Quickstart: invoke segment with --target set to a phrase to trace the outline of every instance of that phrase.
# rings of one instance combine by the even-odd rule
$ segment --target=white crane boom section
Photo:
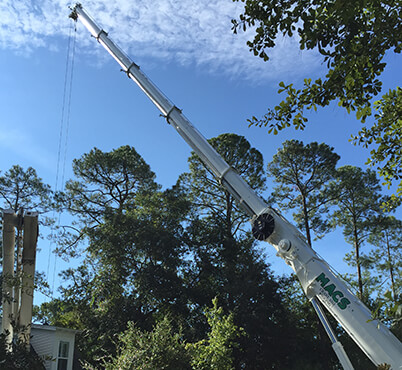
[[[96,39],[111,55],[120,65],[125,73],[137,84],[156,106],[162,114],[197,154],[203,162],[214,174],[235,199],[239,201],[243,209],[252,217],[253,233],[257,239],[268,241],[276,250],[278,255],[293,269],[299,280],[307,297],[314,303],[317,298],[328,310],[375,365],[379,365],[385,363],[391,365],[391,369],[402,369],[402,344],[390,331],[387,327],[377,320],[373,320],[370,312],[362,302],[350,292],[346,285],[333,271],[327,263],[312,250],[301,233],[282,216],[268,206],[248,185],[222,158],[182,113],[148,78],[132,60],[113,43],[106,32],[97,25],[80,4],[76,4],[70,16],[75,20],[80,19],[84,25]],[[334,338],[333,346],[344,368],[353,368],[341,359],[343,350],[339,348],[339,343]]]

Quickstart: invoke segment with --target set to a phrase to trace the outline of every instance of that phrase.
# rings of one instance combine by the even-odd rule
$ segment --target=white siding
[[[31,343],[37,354],[44,359],[46,357],[51,358],[45,362],[45,366],[46,370],[57,370],[57,361],[60,341],[67,342],[69,343],[67,370],[72,370],[73,362],[75,335],[77,331],[69,329],[60,328],[58,327],[34,324],[31,331],[32,338]]]
[[[54,359],[54,345],[56,333],[56,329],[40,329],[33,327],[31,330],[31,343],[37,354],[42,358],[49,357]],[[52,370],[53,366],[52,366],[56,361],[46,360],[45,365],[46,370]]]
[[[74,356],[75,334],[80,331],[47,325],[32,324],[31,331],[31,344],[38,356],[42,358],[47,359],[44,364],[46,370],[57,370],[57,362],[59,346],[60,341],[67,342],[69,343],[67,370],[72,370]],[[1,318],[0,316],[0,327],[1,325]]]

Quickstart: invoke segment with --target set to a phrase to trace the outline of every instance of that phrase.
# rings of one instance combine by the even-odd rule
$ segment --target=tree
[[[340,157],[335,153],[333,148],[323,143],[319,144],[315,142],[304,145],[302,141],[294,140],[285,141],[267,167],[268,173],[278,185],[274,189],[271,198],[285,210],[294,209],[293,217],[299,229],[304,230],[307,242],[312,248],[312,232],[319,238],[331,228],[328,215],[328,208],[331,200],[324,190],[329,181],[333,179],[336,171],[335,167]],[[331,357],[330,348],[326,332],[315,315],[313,319],[317,324],[314,329],[319,339],[318,343],[311,343],[317,346],[319,352],[323,357],[320,361],[329,361]],[[311,329],[312,322],[308,322]]]
[[[144,331],[135,326],[135,323],[129,321],[127,330],[118,335],[118,355],[110,362],[104,362],[105,369],[119,369],[123,370],[136,369],[150,370],[157,369],[165,369],[178,370],[191,369],[190,364],[190,357],[186,349],[180,332],[174,332],[171,321],[166,317],[155,325],[152,331]]]
[[[112,355],[116,349],[113,337],[126,329],[128,321],[133,321],[145,329],[151,329],[156,317],[171,312],[173,317],[180,316],[180,312],[186,310],[186,299],[179,274],[185,249],[182,241],[184,230],[181,224],[188,209],[188,203],[178,188],[162,191],[154,180],[155,175],[133,147],[125,146],[106,153],[96,148],[74,161],[74,172],[78,179],[67,182],[66,192],[61,199],[66,207],[76,218],[75,228],[77,233],[72,235],[62,247],[63,251],[74,254],[78,240],[85,243],[85,258],[80,267],[66,271],[62,274],[68,285],[61,288],[63,304],[55,306],[62,308],[64,312],[57,312],[51,307],[44,307],[46,320],[62,322],[68,320],[74,328],[83,330],[78,342],[85,358],[93,364],[99,363],[105,352]]]
[[[243,227],[248,217],[240,208],[233,197],[203,164],[194,152],[188,160],[190,172],[180,176],[179,183],[183,186],[188,189],[193,206],[197,208],[197,212],[209,217],[213,217],[224,229],[224,232],[227,238],[235,237],[236,233]],[[232,166],[237,172],[248,184],[253,190],[260,194],[265,190],[265,181],[262,155],[259,151],[251,147],[250,143],[242,136],[234,134],[222,134],[215,138],[210,139],[209,142],[218,152],[228,164]]]
[[[380,185],[375,173],[371,170],[364,171],[360,168],[352,166],[343,166],[337,170],[337,174],[336,179],[329,184],[327,191],[337,209],[334,213],[333,218],[334,224],[341,226],[346,240],[354,246],[352,257],[352,262],[356,267],[357,271],[358,293],[360,299],[367,298],[363,289],[362,261],[361,252],[361,248],[368,236],[368,230],[375,218],[381,211],[380,207],[382,198],[380,192]]]
[[[233,357],[232,352],[235,339],[243,332],[233,322],[233,314],[225,315],[222,308],[217,305],[216,297],[213,301],[213,307],[205,309],[204,313],[209,325],[209,331],[204,334],[207,338],[195,343],[185,343],[181,330],[174,330],[172,321],[166,316],[156,323],[151,331],[143,331],[132,322],[128,323],[128,328],[118,336],[118,354],[109,362],[104,362],[105,369],[169,369],[175,370],[194,369],[209,369],[224,370],[233,368]]]
[[[318,78],[313,82],[311,78],[305,78],[303,88],[296,88],[293,83],[288,84],[281,82],[279,91],[287,94],[286,98],[260,119],[253,117],[249,123],[260,126],[269,126],[269,132],[275,132],[291,125],[303,130],[307,121],[305,110],[310,110],[329,105],[331,101],[336,101],[349,112],[356,111],[356,117],[363,122],[372,114],[372,98],[380,93],[382,85],[379,77],[386,67],[385,54],[392,49],[395,53],[400,53],[402,48],[402,31],[400,25],[402,19],[401,2],[392,0],[356,2],[346,2],[341,0],[309,1],[294,0],[285,2],[277,0],[239,0],[245,3],[244,13],[240,15],[239,20],[232,20],[235,33],[240,29],[254,28],[255,32],[254,39],[247,44],[255,55],[267,60],[269,59],[268,49],[274,47],[278,36],[291,37],[299,37],[300,49],[316,50],[321,56],[328,69],[325,77]],[[397,87],[377,103],[378,114],[372,128],[368,130],[369,137],[365,138],[363,128],[357,141],[367,146],[374,144],[371,159],[374,163],[380,163],[388,157],[383,174],[387,182],[399,178],[398,171],[391,165],[400,161],[400,139],[401,131],[399,118],[385,113],[390,119],[383,119],[382,113],[389,111],[400,111],[394,106],[395,99],[400,100],[401,90]],[[380,148],[376,149],[374,140],[380,137]]]
[[[200,370],[206,370],[210,369],[217,370],[228,370],[233,369],[233,346],[236,346],[235,339],[242,335],[242,328],[238,328],[234,323],[233,312],[226,316],[223,312],[222,307],[218,307],[217,298],[213,298],[213,308],[207,308],[204,313],[207,319],[210,330],[208,334],[208,339],[202,340],[196,343],[185,346],[191,354],[191,364],[193,369]]]
[[[326,194],[323,194],[323,190],[326,183],[332,179],[335,173],[335,167],[340,157],[335,153],[331,147],[323,143],[319,144],[315,142],[304,145],[303,142],[296,140],[291,140],[283,143],[283,145],[274,156],[272,160],[268,165],[268,174],[273,177],[278,186],[275,187],[272,196],[273,200],[285,209],[297,209],[293,215],[298,227],[305,232],[308,244],[312,247],[312,238],[311,231],[313,231],[318,237],[328,230],[329,226],[328,221],[322,217],[327,213],[327,206],[330,200]]]
[[[0,177],[0,209],[11,209],[16,213],[26,210],[33,210],[43,215],[51,210],[53,206],[53,193],[50,186],[44,183],[42,179],[37,174],[35,168],[29,167],[26,171],[18,165],[14,165]],[[18,256],[22,254],[21,232],[21,228],[17,228],[16,247]],[[40,221],[42,225],[49,225],[52,221],[50,218],[42,217]]]
[[[30,166],[26,171],[18,165],[14,165],[2,176],[0,178],[0,198],[3,202],[3,209],[12,209],[16,214],[21,208],[25,209],[34,210],[40,213],[44,213],[50,210],[52,206],[52,192],[50,186],[44,183],[41,178],[37,175],[36,171]]]
[[[370,259],[374,268],[380,275],[382,288],[384,289],[384,280],[389,282],[385,286],[388,287],[392,294],[393,301],[396,301],[400,292],[402,268],[402,222],[394,217],[392,216],[381,216],[376,219],[371,232],[368,238],[368,242],[376,247],[370,254]]]
[[[190,172],[181,176],[179,180],[193,202],[193,210],[188,228],[189,247],[192,258],[188,267],[185,271],[185,279],[191,304],[194,308],[191,321],[196,329],[194,334],[206,331],[201,309],[217,295],[224,310],[233,311],[235,324],[244,328],[246,336],[238,338],[239,347],[234,349],[234,363],[236,368],[263,368],[270,364],[282,363],[279,354],[284,354],[286,345],[281,346],[284,336],[290,329],[286,321],[278,284],[274,280],[272,274],[246,224],[249,217],[239,208],[234,199],[204,167],[198,158],[193,154],[189,159]],[[234,134],[224,134],[210,140],[211,144],[217,151],[243,178],[254,190],[261,194],[265,187],[264,169],[262,156],[257,150],[253,149],[245,138]]]
[[[116,350],[114,336],[124,331],[129,321],[133,321],[141,328],[150,330],[157,317],[171,313],[175,319],[186,310],[186,300],[180,275],[180,270],[185,250],[182,241],[184,230],[181,224],[188,209],[188,203],[178,188],[161,191],[155,180],[155,175],[140,155],[132,147],[124,146],[109,152],[103,152],[95,148],[72,163],[76,179],[68,182],[66,186],[67,191],[59,199],[75,218],[74,228],[76,232],[68,235],[60,249],[69,255],[76,254],[78,241],[84,244],[84,260],[80,266],[63,272],[63,277],[66,283],[61,289],[61,298],[50,305],[44,305],[38,314],[52,324],[59,322],[69,323],[71,327],[83,330],[78,339],[79,347],[85,359],[95,366],[99,365],[104,354],[113,355]]]
[[[75,226],[79,233],[73,237],[82,241],[84,260],[79,266],[63,272],[64,280],[60,298],[45,304],[38,310],[37,317],[49,325],[64,325],[81,330],[76,341],[84,359],[93,367],[101,367],[120,356],[116,336],[126,331],[129,322],[142,333],[149,333],[167,316],[173,328],[182,328],[180,338],[190,344],[205,340],[198,348],[200,366],[211,358],[209,344],[217,345],[222,342],[207,341],[205,333],[209,331],[208,321],[203,310],[217,295],[224,312],[233,312],[233,325],[244,328],[245,335],[235,338],[231,348],[234,368],[266,368],[267,364],[284,368],[300,359],[301,352],[296,350],[298,344],[288,340],[294,335],[298,337],[298,331],[290,324],[292,314],[283,303],[280,284],[276,282],[264,258],[246,227],[240,209],[231,212],[232,218],[227,218],[225,196],[213,200],[217,208],[191,208],[187,196],[202,202],[201,192],[191,193],[191,182],[186,183],[187,188],[182,189],[179,185],[164,191],[153,181],[154,175],[147,166],[138,166],[144,161],[133,148],[123,147],[108,153],[95,150],[75,161],[77,178],[69,183],[68,191],[61,198],[77,219]],[[142,338],[149,338],[140,351],[148,351],[159,339],[147,335]],[[216,181],[217,188],[211,187],[206,196],[226,194]],[[159,350],[158,354],[174,357],[175,349]],[[235,139],[234,148],[229,145],[220,149],[229,153],[240,147]],[[210,183],[206,176],[205,185],[197,183],[201,190],[206,190]],[[251,165],[263,174],[262,156],[260,166]],[[69,243],[70,251],[76,248],[74,243]],[[218,319],[218,327],[226,321]],[[91,160],[96,153],[97,160]],[[230,222],[231,228],[224,221]]]
[[[41,226],[49,226],[54,222],[51,218],[44,215],[54,208],[53,192],[48,184],[45,184],[41,178],[37,174],[36,170],[31,167],[25,170],[20,165],[14,165],[0,177],[0,209],[11,209],[16,213],[23,215],[23,210],[32,210],[38,212],[41,216],[39,221]],[[17,279],[12,283],[18,285],[22,275],[22,223],[16,230],[15,246],[16,258],[16,273]],[[44,281],[43,274],[35,273],[35,285],[40,287],[44,291],[48,289],[47,282]],[[0,260],[3,255],[0,252]],[[0,247],[2,242],[0,239]]]
[[[59,195],[59,203],[76,218],[72,227],[66,228],[74,232],[66,232],[64,226],[61,235],[64,239],[59,253],[65,254],[69,253],[74,256],[76,246],[85,236],[89,230],[100,224],[106,211],[115,211],[123,214],[127,208],[136,207],[136,199],[142,197],[149,192],[153,192],[160,187],[154,182],[155,174],[151,171],[149,166],[133,148],[128,146],[123,146],[108,153],[95,148],[80,158],[73,161],[73,171],[78,180],[71,180],[66,183],[66,193]]]

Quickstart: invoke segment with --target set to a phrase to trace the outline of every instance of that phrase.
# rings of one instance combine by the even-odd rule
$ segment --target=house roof
[[[81,331],[79,330],[78,330],[66,328],[56,326],[37,324],[32,324],[32,329],[44,330],[53,331],[64,331],[73,333],[77,333]]]
[[[42,330],[55,331],[64,331],[74,333],[82,332],[80,330],[65,328],[56,326],[39,324],[32,324],[31,328],[34,329]],[[2,318],[2,317],[0,317],[0,324],[1,326]]]

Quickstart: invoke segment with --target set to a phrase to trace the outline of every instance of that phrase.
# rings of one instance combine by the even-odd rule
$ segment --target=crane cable
[[[72,97],[73,75],[76,41],[76,24],[72,21],[70,24],[67,49],[64,82],[62,106],[61,113],[57,161],[55,185],[55,192],[59,191],[60,189],[64,187],[65,167],[67,155],[69,129],[70,123],[71,103]],[[50,286],[50,276],[49,272],[50,268],[53,238],[51,240],[49,247],[48,256],[47,272],[46,274]],[[55,252],[53,271],[51,295],[54,297],[54,291],[57,256]],[[56,226],[52,226],[52,238],[60,225],[61,213],[60,210],[58,213]],[[60,165],[62,160],[63,162],[61,180],[59,185]],[[63,136],[64,138],[64,147],[63,160],[62,158]],[[73,24],[74,23],[74,35],[72,35]],[[53,211],[53,220],[55,217],[55,211]]]

